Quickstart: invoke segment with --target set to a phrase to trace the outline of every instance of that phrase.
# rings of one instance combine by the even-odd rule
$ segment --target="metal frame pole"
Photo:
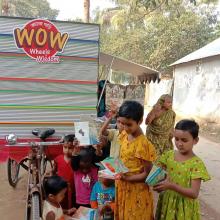
[[[110,64],[109,68],[105,82],[102,90],[98,101],[97,108],[99,107],[101,100],[102,96],[103,96],[106,85],[110,75],[111,69],[112,66],[114,61],[114,57],[113,57],[111,62],[111,66]]]

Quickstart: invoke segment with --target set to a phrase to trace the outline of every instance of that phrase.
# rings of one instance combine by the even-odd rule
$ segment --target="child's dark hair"
[[[80,150],[79,156],[81,161],[93,161],[94,153],[90,147],[86,148],[84,148]]]
[[[72,157],[71,163],[73,170],[78,170],[80,167],[80,161],[91,161],[92,165],[94,163],[94,159],[95,155],[94,150],[93,152],[92,147],[88,147],[86,148],[82,148],[79,153],[77,157]]]
[[[121,106],[119,109],[119,117],[124,117],[130,119],[132,119],[138,123],[143,117],[144,113],[144,109],[143,107],[139,102],[135,101],[125,101]]]
[[[46,196],[47,197],[50,195],[48,194],[56,195],[62,190],[66,188],[67,188],[67,183],[62,177],[55,175],[56,176],[45,177],[44,180],[43,185]]]
[[[68,134],[67,136],[66,134],[63,140],[64,143],[73,142],[75,138],[75,134]]]
[[[199,133],[199,127],[198,123],[193,120],[185,119],[180,121],[176,124],[175,129],[180,130],[187,131],[192,135],[193,139],[197,138]]]

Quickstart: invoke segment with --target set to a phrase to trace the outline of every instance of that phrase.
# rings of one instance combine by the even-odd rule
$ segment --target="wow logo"
[[[59,63],[59,57],[55,56],[58,52],[62,52],[69,37],[70,36],[66,33],[61,34],[58,30],[54,24],[49,21],[41,19],[38,19],[28,22],[22,29],[18,28],[14,29],[14,37],[16,44],[18,48],[22,48],[27,55],[35,60],[40,63]]]

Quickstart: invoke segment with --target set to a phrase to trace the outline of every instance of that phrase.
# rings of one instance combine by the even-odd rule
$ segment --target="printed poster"
[[[107,109],[109,109],[113,102],[117,107],[120,107],[122,103],[126,100],[133,100],[137,101],[143,105],[144,105],[145,93],[145,85],[129,85],[125,86],[116,84],[109,84],[109,82],[106,86],[106,105]]]
[[[116,84],[107,84],[106,87],[106,105],[107,109],[111,109],[110,108],[113,102],[117,107],[120,107],[124,100],[125,86]]]

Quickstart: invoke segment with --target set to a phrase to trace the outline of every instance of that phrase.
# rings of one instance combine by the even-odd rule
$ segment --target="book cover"
[[[99,170],[98,173],[98,177],[109,179],[113,179],[113,180],[117,178],[117,174],[112,172],[111,171],[107,169],[102,169],[104,170]]]
[[[162,168],[155,165],[154,164],[150,172],[145,181],[145,184],[146,182],[149,186],[153,186],[157,184],[166,178],[166,171],[162,169]]]
[[[74,122],[74,126],[76,138],[79,140],[80,144],[81,145],[85,145],[83,146],[97,144],[98,142],[98,136],[97,129],[94,123],[92,123],[88,121],[83,121],[81,122]]]
[[[89,122],[74,122],[75,134],[76,137],[80,143],[80,145],[90,145],[89,128]]]
[[[81,206],[77,209],[77,210],[75,214],[71,216],[65,216],[65,220],[96,220],[98,219],[97,215],[98,215],[96,210],[94,209],[89,208]]]
[[[129,170],[123,163],[119,158],[117,158],[109,157],[105,159],[97,164],[97,165],[101,167],[101,169],[104,169],[100,171],[100,175],[108,175],[113,177],[119,173],[125,173],[129,172]]]

